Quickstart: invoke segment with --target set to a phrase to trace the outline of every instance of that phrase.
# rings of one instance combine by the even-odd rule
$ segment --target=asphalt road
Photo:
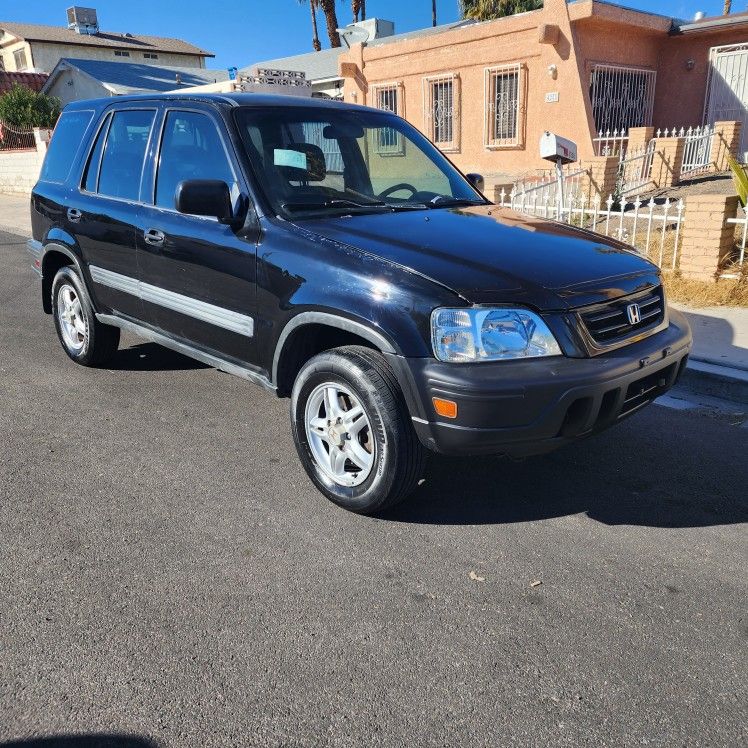
[[[748,743],[748,595],[748,429],[703,414],[654,406],[599,438],[543,458],[515,464],[501,459],[438,460],[411,502],[379,520],[350,515],[328,503],[312,487],[296,459],[289,433],[288,403],[242,381],[149,344],[125,339],[114,369],[91,371],[67,360],[39,303],[39,287],[20,239],[0,233],[0,746],[40,736],[120,734],[143,740],[110,739],[108,746],[700,746],[736,746]]]

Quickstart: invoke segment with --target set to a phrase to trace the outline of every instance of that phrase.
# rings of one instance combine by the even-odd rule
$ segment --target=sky
[[[177,37],[211,51],[217,56],[206,65],[217,70],[234,66],[241,67],[265,60],[311,51],[311,25],[308,7],[295,0],[150,0],[83,0],[80,5],[96,7],[102,30]],[[395,21],[396,34],[431,25],[431,0],[367,0],[367,15]],[[66,25],[65,11],[74,0],[36,0],[29,2],[14,0],[0,0],[0,20],[55,25]],[[689,19],[700,9],[708,16],[721,14],[724,0],[662,0],[658,4],[641,0],[622,0],[621,5]],[[438,0],[439,23],[454,22],[458,17],[457,0]],[[343,26],[351,21],[350,1],[339,0],[338,21]],[[323,46],[327,47],[324,19],[320,13],[319,26]],[[746,10],[744,2],[732,2],[735,12]]]

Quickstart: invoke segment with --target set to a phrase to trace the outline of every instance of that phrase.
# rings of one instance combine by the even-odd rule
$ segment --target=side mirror
[[[227,184],[220,180],[184,180],[178,184],[175,195],[176,210],[181,213],[193,215],[217,218],[221,224],[232,224],[234,219],[229,188]]]
[[[484,190],[484,178],[481,174],[475,173],[470,173],[465,176],[472,186],[482,194]]]

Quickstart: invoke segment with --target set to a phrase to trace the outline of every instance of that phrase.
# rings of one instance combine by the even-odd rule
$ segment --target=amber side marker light
[[[432,400],[436,413],[441,416],[452,419],[457,418],[458,407],[456,402],[434,397]]]

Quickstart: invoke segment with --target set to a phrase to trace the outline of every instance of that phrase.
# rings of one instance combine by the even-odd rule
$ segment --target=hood
[[[453,290],[470,303],[515,303],[532,306],[545,311],[562,310],[622,296],[659,283],[657,268],[631,248],[615,240],[587,231],[494,206],[478,206],[469,208],[425,210],[369,214],[296,221],[304,230],[353,247],[409,269]]]

